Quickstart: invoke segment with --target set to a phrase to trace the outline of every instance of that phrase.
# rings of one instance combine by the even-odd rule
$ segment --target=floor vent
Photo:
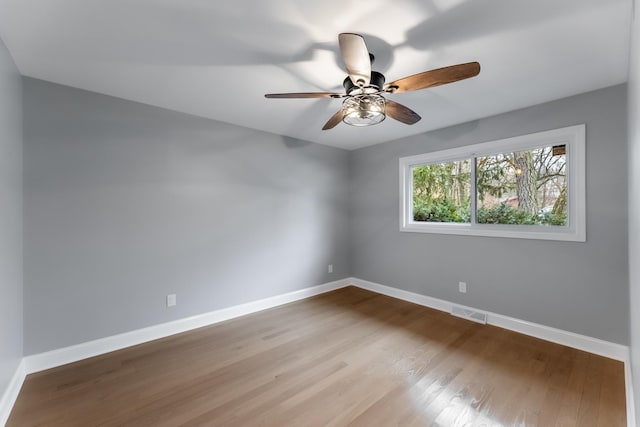
[[[461,306],[453,305],[451,310],[451,314],[455,316],[467,319],[478,323],[485,324],[487,323],[487,313],[478,311],[465,307]]]

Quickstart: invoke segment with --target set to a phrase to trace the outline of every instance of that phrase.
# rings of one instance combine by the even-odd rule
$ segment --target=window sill
[[[586,238],[585,234],[569,227],[555,227],[551,229],[547,226],[530,226],[527,230],[523,230],[523,226],[496,225],[482,224],[454,223],[430,223],[410,222],[412,223],[400,225],[400,232],[409,232],[476,236],[529,239],[562,241],[585,242]]]

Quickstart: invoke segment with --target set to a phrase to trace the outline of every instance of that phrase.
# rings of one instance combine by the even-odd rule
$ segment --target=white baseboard
[[[172,335],[278,306],[352,285],[374,292],[450,313],[453,303],[448,301],[419,294],[356,278],[348,278],[219,310],[92,341],[39,354],[24,357],[0,403],[0,426],[6,422],[27,374],[36,372]],[[487,323],[493,325],[542,339],[618,360],[623,361],[625,365],[628,427],[636,427],[635,420],[628,347],[594,338],[494,313],[488,313]]]
[[[629,347],[583,335],[538,324],[494,313],[487,312],[487,323],[527,335],[610,358],[624,362],[626,397],[627,427],[636,427],[635,403],[633,389]],[[356,278],[351,278],[351,283],[355,286],[374,292],[442,311],[450,312],[453,303],[448,301],[427,296],[403,290]]]
[[[595,338],[534,323],[494,313],[487,312],[487,323],[524,334],[563,345],[625,362],[629,350],[627,346],[609,342]],[[448,301],[427,296],[356,278],[350,280],[355,286],[375,292],[421,305],[450,313],[453,303]],[[467,307],[476,310],[477,308]]]
[[[42,353],[24,357],[26,373],[32,373],[59,366],[113,351],[176,334],[267,309],[313,296],[344,287],[350,284],[349,278],[340,280],[238,305],[206,313],[116,335]]]
[[[419,294],[356,278],[348,278],[340,280],[215,311],[91,341],[42,353],[24,357],[26,374],[32,373],[157,339],[249,314],[352,285],[378,293],[450,313],[453,303],[448,301]],[[563,330],[494,313],[488,312],[487,323],[531,336],[622,361],[627,361],[629,350],[626,346]]]
[[[637,422],[635,410],[635,402],[633,386],[633,378],[632,373],[630,353],[628,351],[627,356],[625,363],[625,378],[627,419],[627,427],[637,427]]]
[[[0,426],[4,426],[8,419],[26,376],[26,372],[24,360],[23,358],[19,364],[6,389],[0,399]]]

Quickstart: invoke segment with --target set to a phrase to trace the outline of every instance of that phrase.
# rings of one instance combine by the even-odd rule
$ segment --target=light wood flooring
[[[340,290],[207,327],[27,376],[7,426],[316,426],[607,426],[626,426],[623,363],[490,326],[476,324],[447,314],[349,286]]]

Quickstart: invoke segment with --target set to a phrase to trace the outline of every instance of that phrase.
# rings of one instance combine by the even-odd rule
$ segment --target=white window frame
[[[586,238],[586,203],[585,142],[586,126],[583,124],[519,136],[462,147],[405,157],[399,159],[400,184],[400,232],[415,232],[496,237],[553,240],[584,242]],[[476,190],[475,167],[471,167],[471,223],[446,223],[413,221],[413,168],[421,165],[468,159],[474,164],[474,158],[508,152],[528,150],[556,145],[566,145],[566,173],[568,198],[567,225],[563,226],[486,224],[475,223],[476,200]]]

